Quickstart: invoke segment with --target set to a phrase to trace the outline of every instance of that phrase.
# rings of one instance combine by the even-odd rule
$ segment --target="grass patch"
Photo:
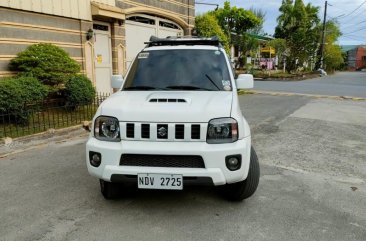
[[[239,90],[237,91],[238,95],[244,95],[255,94],[255,92],[251,90]]]
[[[273,70],[269,71],[265,70],[252,70],[252,73],[255,78],[268,79],[274,79],[293,80],[299,80],[317,77],[319,76],[319,72],[314,71],[316,72],[310,71],[306,72],[292,73],[284,72],[281,70]],[[247,72],[244,70],[238,70],[237,69],[236,74],[237,75]]]

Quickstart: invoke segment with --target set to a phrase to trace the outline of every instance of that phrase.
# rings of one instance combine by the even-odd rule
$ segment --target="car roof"
[[[176,49],[182,46],[190,47],[190,50],[192,46],[196,47],[192,49],[196,49],[197,45],[201,49],[206,49],[205,46],[210,46],[211,48],[208,49],[212,49],[212,47],[217,48],[222,48],[221,42],[220,42],[219,38],[215,36],[210,38],[203,38],[191,36],[183,36],[179,37],[175,36],[171,36],[164,38],[160,38],[153,36],[151,36],[149,41],[145,42],[146,46],[146,48],[161,47],[170,47],[168,48],[162,48],[165,49]]]
[[[148,51],[165,50],[177,50],[181,49],[182,50],[186,49],[207,50],[224,50],[220,47],[211,46],[203,45],[176,45],[172,46],[158,46],[148,47],[144,48],[144,51]]]

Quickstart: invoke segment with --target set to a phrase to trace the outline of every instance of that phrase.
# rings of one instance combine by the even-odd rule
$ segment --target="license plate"
[[[178,190],[182,190],[183,188],[183,177],[182,175],[170,174],[138,174],[138,188],[143,189],[161,189]]]

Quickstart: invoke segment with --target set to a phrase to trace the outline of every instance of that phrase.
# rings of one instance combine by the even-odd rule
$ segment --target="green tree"
[[[324,59],[325,69],[330,72],[332,72],[342,67],[344,63],[344,58],[342,54],[342,50],[340,46],[336,44],[332,44],[330,45],[326,45],[325,48],[325,52]]]
[[[241,51],[241,55],[239,56],[239,60],[236,66],[237,69],[237,67],[241,67],[245,64],[249,64],[247,63],[246,62],[246,57],[249,56],[253,57],[253,55],[257,52],[259,45],[260,44],[258,39],[247,33],[243,33],[237,38],[236,42],[237,46],[239,46]]]
[[[44,84],[55,87],[58,85],[63,84],[72,76],[80,72],[80,66],[75,60],[71,59],[69,55],[62,49],[52,44],[47,44],[41,43],[39,44],[31,45],[25,50],[17,54],[17,57],[11,60],[9,65],[10,69],[18,72],[24,76],[31,76],[36,78]]]
[[[265,34],[263,29],[263,25],[265,20],[266,12],[261,9],[250,8],[249,11],[251,11],[260,21],[260,23],[252,28],[248,30],[248,32],[254,34],[259,35],[263,35]]]
[[[319,28],[318,28],[320,20],[318,16],[319,8],[309,4],[305,6],[302,0],[283,0],[280,9],[279,9],[281,13],[277,20],[278,24],[275,31],[275,37],[285,39],[289,50],[286,56],[286,69],[290,72],[311,62],[314,61],[315,56],[318,46],[319,32]]]
[[[223,45],[227,53],[229,53],[230,49],[229,42],[227,37],[223,30],[221,28],[215,16],[211,13],[207,13],[205,14],[196,16],[195,19],[195,29],[198,35],[198,36],[205,37],[209,37],[216,36],[219,38]]]
[[[217,19],[219,24],[224,31],[231,45],[232,41],[231,34],[235,33],[240,35],[248,30],[260,25],[262,21],[254,13],[248,10],[242,9],[244,8],[231,7],[229,1],[225,1],[224,7],[210,13],[215,15]]]
[[[333,21],[328,21],[326,24],[326,30],[325,41],[326,43],[324,53],[324,65],[326,70],[332,72],[342,67],[344,63],[344,58],[342,54],[341,47],[337,44],[336,43],[338,39],[341,35],[341,32],[337,23]]]
[[[288,36],[293,27],[294,23],[293,12],[293,0],[282,0],[282,4],[279,9],[280,13],[281,13],[277,19],[277,23],[278,23],[275,29],[275,34],[273,35],[277,38],[281,38],[285,39],[289,37]]]
[[[274,39],[268,42],[267,45],[274,48],[276,52],[277,57],[281,66],[283,66],[283,65],[285,61],[285,57],[288,53],[288,51],[287,44],[285,39],[277,38],[278,39]]]

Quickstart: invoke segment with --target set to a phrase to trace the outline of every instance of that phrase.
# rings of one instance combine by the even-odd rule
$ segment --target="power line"
[[[348,14],[347,14],[341,18],[345,18],[351,15],[358,10],[365,4],[366,4],[366,0],[363,2],[351,12]]]
[[[364,20],[358,23],[355,24],[358,24],[365,23],[366,21],[366,20]]]
[[[366,20],[363,20],[363,21],[356,23],[350,23],[352,22],[345,23],[341,23],[337,21],[337,23],[339,23],[341,25],[347,25],[345,26],[354,25],[352,26],[353,28],[356,24],[357,26],[363,23],[366,23]]]
[[[365,42],[366,40],[362,35],[351,34],[353,35],[348,35],[347,38],[348,36],[351,37],[361,39],[363,39]]]
[[[343,13],[344,12],[344,8],[339,7],[329,3],[327,4],[333,8],[336,8]],[[320,7],[323,8],[323,6]]]
[[[362,6],[366,4],[366,1],[365,1],[359,5],[349,13],[347,14],[343,13],[334,18],[338,20],[337,21],[338,23],[343,24],[352,23],[359,19],[359,18],[364,16],[363,12],[366,12],[366,10],[365,9],[361,9]],[[345,12],[343,11],[345,10],[340,8],[340,7],[329,4],[328,5],[332,7],[332,9],[336,8],[340,10],[343,10],[342,12]],[[353,14],[357,12],[357,16]],[[334,13],[335,14],[338,12]]]
[[[359,12],[356,16],[351,16],[353,17],[349,18],[342,19],[344,15],[343,13],[341,16],[337,17],[334,18],[341,24],[346,24],[355,23],[357,21],[363,20],[364,18],[364,14],[363,12]],[[366,13],[366,9],[364,12]],[[362,17],[362,19],[359,18]]]
[[[347,36],[341,36],[343,37],[357,41],[366,41],[363,39],[359,39]]]
[[[352,31],[351,29],[355,29],[359,25],[366,22],[366,20],[358,21],[360,22],[355,23],[355,20],[357,20],[365,15],[361,14],[363,12],[361,9],[361,12],[357,10],[360,10],[362,6],[366,4],[366,1],[364,1],[352,11],[346,15],[344,14],[342,14],[336,17],[331,17],[330,21],[331,20],[335,21],[341,26],[348,25],[347,29],[351,31],[351,32],[348,33],[358,32],[362,30],[363,30],[363,28]],[[349,17],[357,11],[358,11],[358,15],[354,16],[353,15],[350,20],[348,17]],[[336,8],[341,9],[333,5],[327,4],[329,5]]]
[[[347,33],[344,33],[346,34],[342,36],[347,36],[347,35],[361,31],[365,29],[366,29],[366,27],[362,27],[364,28],[361,28],[357,30]]]

